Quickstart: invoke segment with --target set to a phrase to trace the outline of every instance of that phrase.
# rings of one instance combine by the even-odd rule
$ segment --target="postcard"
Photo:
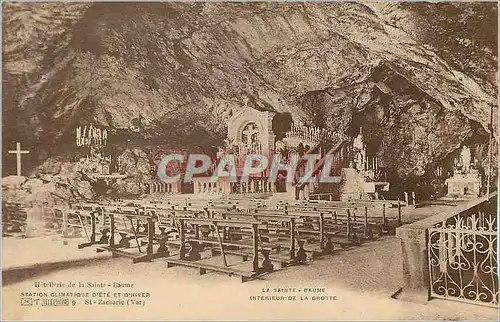
[[[3,40],[2,133],[2,319],[11,321],[36,320],[274,321],[389,320],[498,320],[498,6],[496,2],[220,2],[18,2],[2,3]]]

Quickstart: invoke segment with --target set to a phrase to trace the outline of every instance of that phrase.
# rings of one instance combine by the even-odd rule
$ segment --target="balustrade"
[[[485,198],[472,201],[465,205],[398,228],[396,233],[401,240],[403,259],[403,270],[405,283],[400,296],[405,299],[426,301],[432,298],[441,298],[491,306],[498,306],[498,273],[497,250],[497,201],[498,193],[494,192]]]

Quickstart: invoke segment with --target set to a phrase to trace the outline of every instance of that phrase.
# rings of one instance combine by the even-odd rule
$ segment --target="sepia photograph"
[[[373,321],[444,320],[499,321],[498,248],[498,4],[494,1],[373,2],[351,1],[194,1],[190,2],[9,1],[1,3],[2,35],[2,321],[72,320],[239,321]]]

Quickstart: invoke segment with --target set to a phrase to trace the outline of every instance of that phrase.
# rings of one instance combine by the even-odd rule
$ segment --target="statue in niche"
[[[255,123],[249,123],[243,128],[242,135],[242,142],[247,153],[258,153],[260,150],[260,146],[259,131]]]

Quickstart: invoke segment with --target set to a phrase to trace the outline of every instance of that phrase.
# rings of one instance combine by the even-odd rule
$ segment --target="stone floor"
[[[267,275],[258,280],[242,283],[239,278],[217,273],[210,273],[200,276],[197,270],[183,267],[166,268],[165,262],[160,259],[147,263],[132,264],[129,258],[113,258],[107,253],[96,254],[92,248],[77,250],[77,244],[81,241],[74,239],[64,240],[54,236],[22,239],[11,237],[3,238],[3,319],[46,319],[160,319],[164,320],[193,319],[224,319],[347,320],[351,319],[448,320],[497,320],[497,310],[480,306],[441,300],[434,300],[421,304],[395,300],[390,297],[402,284],[401,252],[398,239],[394,236],[386,236],[358,247],[316,260],[307,265],[287,268]],[[21,306],[21,298],[29,295],[21,292],[49,292],[58,291],[73,292],[82,290],[67,287],[49,289],[35,288],[35,281],[72,282],[134,283],[133,288],[103,288],[115,292],[149,292],[150,296],[146,298],[144,307],[132,305],[85,305],[84,299],[77,298],[74,306]],[[431,205],[422,208],[404,207],[403,217],[405,222],[425,217],[452,206],[446,205]],[[285,300],[256,300],[253,296],[285,296]],[[279,289],[296,287],[296,291],[292,293],[273,292],[275,288]],[[326,288],[322,293],[307,292],[304,288]],[[83,288],[84,292],[100,292],[102,288]],[[296,300],[288,300],[288,296],[295,296]]]

